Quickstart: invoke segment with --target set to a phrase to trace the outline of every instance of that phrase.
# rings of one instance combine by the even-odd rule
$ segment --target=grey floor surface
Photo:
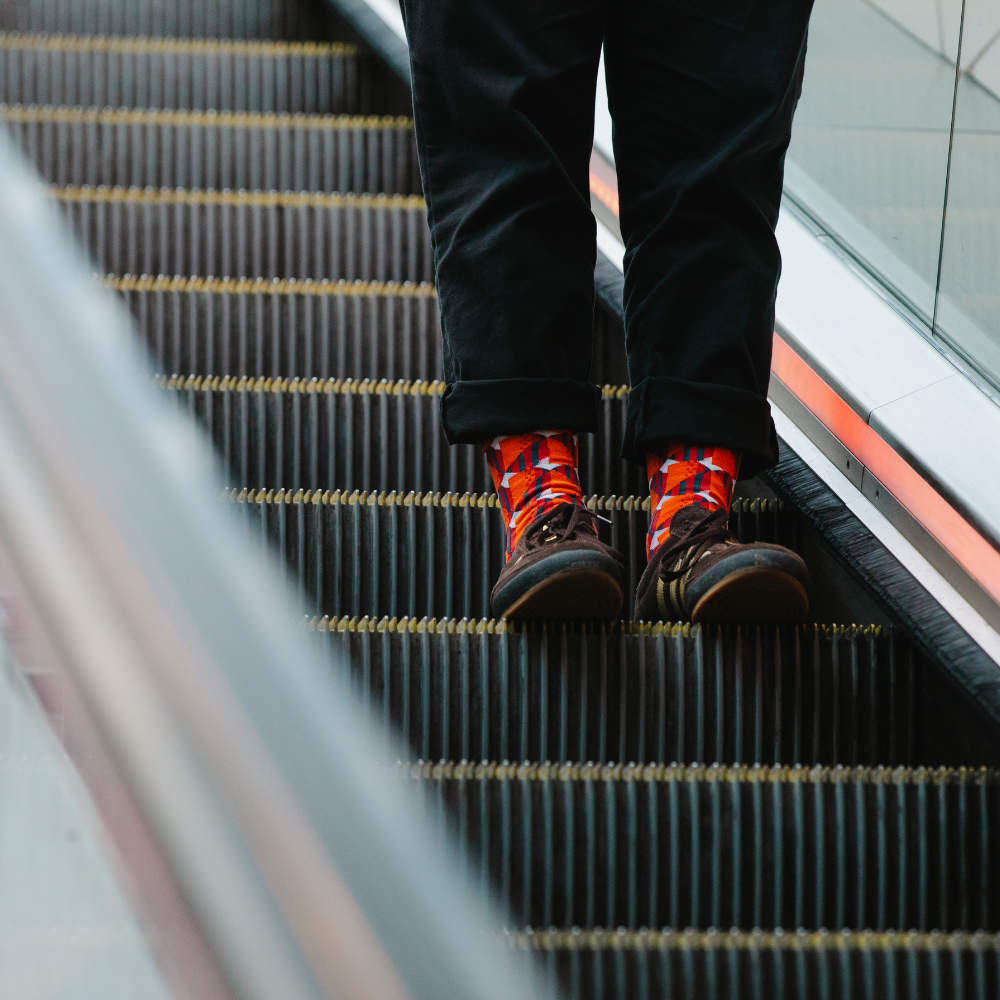
[[[150,949],[116,879],[98,819],[83,784],[48,723],[31,686],[14,665],[0,635],[0,997],[10,1000],[166,1000],[169,994],[152,959]]]

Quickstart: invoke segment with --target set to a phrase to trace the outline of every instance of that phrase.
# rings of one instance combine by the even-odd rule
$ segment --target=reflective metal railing
[[[528,997],[541,994],[526,968],[511,962],[487,933],[492,919],[468,893],[388,764],[397,754],[369,732],[358,701],[330,664],[286,618],[293,610],[225,507],[212,500],[214,478],[209,448],[142,375],[139,348],[126,311],[95,284],[59,226],[58,211],[5,138],[0,143],[0,587],[9,639],[90,795],[126,902],[143,932],[132,937],[154,957],[168,991],[178,996],[267,998]],[[56,942],[37,951],[37,962],[56,966],[62,959]],[[156,996],[155,985],[128,995]]]

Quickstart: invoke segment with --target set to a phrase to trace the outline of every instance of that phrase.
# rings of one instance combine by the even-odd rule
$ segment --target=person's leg
[[[556,618],[617,615],[622,603],[620,559],[600,541],[579,489],[575,433],[597,430],[600,390],[590,383],[596,226],[590,209],[589,172],[596,77],[608,0],[404,0],[404,17],[409,41],[418,153],[432,239],[443,333],[446,387],[440,413],[449,442],[483,443],[507,527],[507,563],[491,596],[496,616]]]
[[[781,198],[784,157],[801,84],[811,0],[621,0],[609,22],[604,55],[612,116],[625,254],[625,310],[631,391],[623,456],[645,465],[647,452],[670,442],[717,446],[742,454],[741,477],[750,478],[776,461],[776,442],[766,398],[780,258],[774,232]]]
[[[418,153],[432,239],[443,332],[446,391],[442,401],[442,419],[449,442],[485,443],[500,435],[558,428],[575,432],[596,430],[600,391],[589,382],[594,296],[595,224],[590,207],[588,165],[592,146],[594,99],[607,0],[403,0],[409,42]]]
[[[635,617],[798,620],[806,616],[808,574],[799,557],[777,546],[740,546],[727,532],[727,520],[736,476],[751,477],[776,461],[776,439],[766,398],[780,257],[774,235],[781,195],[783,164],[803,72],[810,0],[721,0],[709,5],[688,0],[623,0],[608,27],[605,54],[624,239],[626,338],[631,384],[623,456],[646,465],[651,489],[650,561],[637,593]]]

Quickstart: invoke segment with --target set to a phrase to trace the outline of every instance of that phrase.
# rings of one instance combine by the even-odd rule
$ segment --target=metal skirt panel
[[[403,735],[413,760],[511,760],[574,763],[623,761],[785,765],[901,765],[921,757],[913,705],[920,665],[906,640],[890,629],[835,626],[715,626],[608,624],[520,626],[502,621],[325,619],[308,623],[321,647],[342,653],[351,666],[367,711]]]
[[[373,196],[276,193],[86,188],[55,188],[67,224],[95,262],[100,274],[271,279],[432,282],[433,261],[423,199],[413,196]]]
[[[56,185],[215,189],[277,190],[411,194],[421,192],[412,125],[406,118],[353,118],[338,116],[255,115],[240,113],[145,111],[0,106],[0,120],[5,120],[11,136],[47,182]]]
[[[360,53],[356,45],[337,43],[330,45],[204,42],[186,43],[170,39],[112,39],[26,35],[0,35],[0,102],[7,104],[84,106],[205,111],[359,114],[361,110],[360,93],[371,90],[371,56]]]
[[[374,374],[376,378],[433,381],[442,378],[441,341],[437,300],[432,286],[425,284],[368,282],[211,280],[134,279],[128,276],[106,282],[121,292],[136,319],[139,334],[147,346],[155,370],[279,379],[282,374],[292,370],[306,379],[363,379]]]
[[[470,869],[499,887],[509,926],[711,927],[945,931],[1000,928],[1000,773],[983,770],[688,766],[515,765],[413,764],[403,769],[457,825],[470,853]]]
[[[746,933],[731,931],[694,932],[605,930],[592,932],[575,929],[507,933],[506,945],[516,952],[531,952],[560,979],[570,1000],[662,1000],[676,997],[724,1000],[747,997],[759,1000],[996,1000],[1000,995],[1000,936],[993,934],[918,934],[767,932]]]
[[[349,382],[161,376],[158,383],[207,430],[223,458],[232,487],[354,491],[484,493],[492,491],[492,482],[480,447],[473,445],[448,446],[437,416],[444,385],[439,382]],[[628,389],[624,387],[604,387],[599,433],[580,435],[580,472],[583,491],[589,495],[645,495],[648,489],[644,469],[619,457]]]
[[[367,493],[233,490],[226,493],[248,530],[279,555],[288,568],[288,580],[303,614],[339,618],[490,618],[490,592],[504,564],[504,523],[494,495]],[[600,538],[625,556],[623,617],[630,617],[637,583],[646,565],[645,542],[649,518],[649,499],[590,497],[587,504],[595,514]],[[742,541],[770,541],[800,548],[796,521],[775,502],[736,500],[731,516],[731,528]]]

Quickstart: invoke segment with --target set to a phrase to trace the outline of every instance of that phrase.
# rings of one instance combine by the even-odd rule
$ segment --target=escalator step
[[[290,370],[299,372],[302,379],[361,379],[368,378],[430,382],[441,378],[441,342],[435,287],[427,283],[241,279],[125,277],[106,279],[105,284],[123,293],[156,369],[213,375],[225,372],[275,378]]]
[[[283,0],[181,0],[10,0],[0,5],[0,28],[10,31],[115,36],[256,39],[313,39],[331,37],[332,12],[322,4],[289,3]]]
[[[489,617],[489,593],[503,565],[503,521],[495,495],[317,492],[232,489],[223,495],[237,504],[247,529],[279,552],[290,569],[303,613],[339,617]],[[646,563],[645,540],[649,517],[648,498],[591,497],[587,505],[596,513],[600,537],[626,557],[624,617],[631,614],[634,591]],[[795,520],[777,502],[737,500],[732,511],[731,526],[740,540],[778,542],[799,549]]]
[[[46,182],[56,185],[125,186],[213,189],[279,190],[417,194],[420,190],[411,120],[403,117],[371,117],[199,111],[144,110],[0,105],[0,119]]]
[[[0,33],[0,103],[247,112],[287,112],[355,114],[361,111],[361,94],[370,90],[371,58],[352,43],[222,41],[215,39],[189,39]]]
[[[913,709],[920,666],[905,638],[887,628],[850,626],[750,627],[614,624],[516,626],[501,620],[315,619],[307,622],[321,648],[351,665],[366,711],[402,732],[414,759],[598,761],[794,764],[900,765],[921,758]]]
[[[493,487],[481,449],[473,444],[449,447],[439,424],[438,407],[445,387],[442,382],[347,381],[162,375],[155,381],[205,428],[229,470],[230,486],[322,490],[380,490],[484,493]],[[579,448],[581,484],[585,494],[617,495],[645,494],[648,489],[644,468],[619,458],[628,388],[605,386],[600,405],[600,430],[595,434],[581,434]],[[239,357],[239,345],[230,345],[230,357]],[[312,286],[321,297],[325,290],[322,284]]]
[[[190,238],[185,248],[141,246],[132,236],[137,226],[115,233],[115,216],[103,217],[98,205],[83,210],[74,205],[72,226],[91,251],[127,260],[131,274],[107,277],[105,284],[121,292],[127,299],[160,371],[178,371],[196,375],[246,375],[274,377],[431,380],[442,378],[441,341],[435,288],[428,283],[380,279],[351,287],[336,281],[201,278],[152,276],[146,265],[182,253],[190,263],[198,256],[222,259],[232,232],[219,225],[213,238]],[[335,246],[311,248],[304,240],[317,234],[299,212],[267,213],[284,221],[268,230],[267,251],[260,250],[263,241],[241,241],[239,228],[226,266],[243,269],[249,243],[255,271],[257,259],[292,261],[291,270],[355,274],[426,274],[431,266],[426,227],[415,211],[395,212],[395,196],[293,196],[366,201],[371,209],[344,209],[342,221],[359,235],[353,243],[342,238],[340,255]],[[595,379],[608,372],[624,376],[622,340],[598,312],[595,316],[591,377]],[[135,277],[140,261],[147,273]],[[216,331],[228,329],[228,340]],[[285,330],[296,330],[294,339]]]
[[[70,228],[103,273],[242,278],[430,282],[433,278],[433,263],[423,199],[416,196],[331,194],[303,192],[266,192],[84,187],[53,188]],[[320,373],[297,371],[301,377]]]
[[[995,1000],[1000,996],[1000,935],[983,933],[855,932],[673,931],[669,929],[637,931],[569,928],[507,932],[502,939],[513,952],[534,954],[560,977],[571,1000],[661,1000],[676,997],[724,1000],[741,997],[807,1000]]]
[[[470,853],[470,870],[481,875],[484,862],[506,908],[507,923],[523,926],[692,927],[937,930],[1000,929],[1000,771],[973,769],[728,767],[719,765],[475,764],[445,763],[399,765],[439,808],[455,819]]]

